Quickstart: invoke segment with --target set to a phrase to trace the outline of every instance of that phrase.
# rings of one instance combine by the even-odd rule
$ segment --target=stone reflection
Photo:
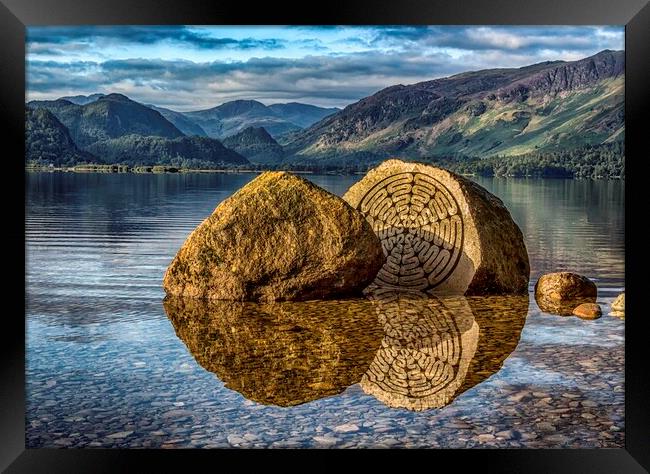
[[[432,297],[417,291],[399,291],[374,287],[367,295],[375,305],[379,321],[384,329],[384,337],[375,357],[360,383],[363,390],[389,406],[419,411],[446,406],[458,395],[482,381],[499,370],[505,359],[517,346],[528,310],[528,296],[454,297]]]
[[[359,382],[362,389],[388,406],[418,411],[443,407],[459,395],[499,371],[506,357],[517,347],[528,309],[528,296],[452,297],[433,297],[418,291],[401,291],[375,287],[367,293],[368,299],[336,301],[290,302],[264,304],[168,297],[164,300],[164,306],[177,334],[200,365],[220,378],[227,387],[256,402],[287,407],[337,394]]]
[[[164,301],[164,308],[178,336],[185,344],[198,363],[207,370],[214,373],[231,389],[256,402],[286,407],[300,404],[340,393],[349,386],[358,383],[370,364],[384,336],[371,302],[365,299],[337,301],[291,302],[263,304],[222,301],[211,301],[188,298],[167,297]]]

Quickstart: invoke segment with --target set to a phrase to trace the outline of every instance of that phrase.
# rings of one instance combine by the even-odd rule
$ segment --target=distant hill
[[[25,112],[25,125],[26,129],[25,144],[25,162],[34,162],[39,165],[72,166],[81,162],[91,162],[96,158],[89,153],[78,149],[65,126],[50,112],[43,108],[30,109],[26,107]]]
[[[301,131],[287,136],[285,143],[289,163],[372,163],[396,155],[412,159],[429,160],[436,157],[458,155],[483,157],[490,156],[514,156],[541,150],[550,151],[622,140],[624,132],[624,52],[605,50],[593,56],[577,61],[552,61],[514,69],[495,69],[469,72],[406,86],[400,85],[389,87],[361,100]]]
[[[181,167],[229,167],[250,164],[248,160],[236,152],[225,147],[217,140],[205,137],[182,137],[173,139],[151,136],[128,135],[117,138],[96,142],[88,146],[88,150],[106,163],[136,165],[171,165]]]
[[[184,134],[188,136],[208,136],[204,129],[185,115],[185,114],[165,108],[149,104],[146,106],[158,112],[180,130]]]
[[[283,156],[283,149],[263,127],[248,127],[239,133],[228,137],[222,140],[223,145],[237,152],[248,159],[253,163],[269,164],[280,162]]]
[[[106,94],[96,93],[86,96],[82,95],[70,96],[61,97],[60,100],[66,100],[75,104],[80,105],[85,105],[96,101],[101,98]]]
[[[158,112],[136,102],[121,94],[109,94],[85,105],[78,105],[66,100],[44,101],[36,101],[27,103],[28,107],[42,107],[47,109],[55,115],[59,121],[65,125],[77,146],[83,148],[95,142],[132,134],[136,134],[144,136],[157,136],[169,138],[174,138],[184,136],[182,132]]]
[[[323,108],[312,105],[295,102],[290,103],[276,104],[269,105],[268,108],[284,119],[302,128],[306,128],[328,116],[340,111],[342,109],[336,108]]]
[[[221,139],[238,133],[249,127],[263,127],[273,136],[299,129],[299,126],[279,116],[262,103],[254,100],[235,100],[210,109],[183,113],[190,119],[203,128],[210,137]]]
[[[391,156],[436,163],[466,172],[551,176],[624,176],[624,51],[605,51],[577,61],[550,61],[519,68],[473,71],[410,85],[393,85],[338,111],[297,103],[265,105],[255,100],[235,100],[209,109],[183,113],[155,106],[146,106],[119,94],[76,96],[50,101],[32,101],[27,104],[30,110],[45,108],[51,113],[26,114],[28,154],[54,160],[58,149],[64,162],[87,159],[81,150],[87,150],[105,161],[136,162],[140,164],[177,164],[183,162],[199,166],[236,166],[251,161],[265,167],[326,170],[337,169],[362,170]]]

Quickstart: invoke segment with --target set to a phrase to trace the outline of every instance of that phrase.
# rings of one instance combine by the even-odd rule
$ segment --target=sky
[[[26,100],[54,99],[62,96],[98,93],[122,93],[139,102],[185,111],[207,109],[235,99],[255,99],[265,104],[299,102],[328,107],[343,107],[388,86],[399,84],[407,85],[472,70],[519,67],[550,60],[578,60],[605,49],[624,50],[624,26],[401,26],[125,26],[27,27],[27,81]]]

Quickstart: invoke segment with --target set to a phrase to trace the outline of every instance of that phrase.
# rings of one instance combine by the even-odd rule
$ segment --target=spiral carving
[[[425,174],[404,172],[390,176],[377,183],[361,200],[358,208],[364,215],[381,241],[386,261],[374,283],[383,287],[399,289],[405,288],[423,291],[436,287],[450,276],[458,263],[463,246],[463,221],[459,206],[453,196],[440,182]]]
[[[362,378],[361,385],[364,391],[377,397],[389,406],[402,407],[418,411],[443,406],[450,402],[463,379],[467,366],[467,358],[475,349],[477,327],[469,331],[474,335],[468,340],[474,343],[470,348],[464,348],[462,332],[457,323],[458,308],[447,307],[442,301],[417,291],[399,292],[378,288],[368,296],[376,302],[379,322],[383,325],[385,336],[374,360]],[[466,362],[462,364],[463,355]]]

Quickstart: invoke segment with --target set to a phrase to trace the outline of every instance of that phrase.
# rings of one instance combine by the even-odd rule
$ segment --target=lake
[[[436,448],[500,447],[563,448],[624,447],[624,319],[608,315],[612,301],[625,288],[624,181],[601,181],[475,178],[477,182],[502,199],[525,236],[531,266],[530,295],[524,298],[370,299],[265,305],[217,302],[205,305],[163,303],[162,275],[189,233],[213,211],[217,204],[256,176],[252,174],[168,174],[26,173],[26,447],[205,448],[235,447]],[[543,273],[562,270],[578,272],[596,282],[603,317],[593,321],[541,313],[531,293],[536,280]],[[428,375],[421,388],[431,394],[415,403],[399,388],[417,360]],[[309,180],[340,196],[362,176],[305,175]],[[449,353],[441,354],[417,341],[442,334]]]

